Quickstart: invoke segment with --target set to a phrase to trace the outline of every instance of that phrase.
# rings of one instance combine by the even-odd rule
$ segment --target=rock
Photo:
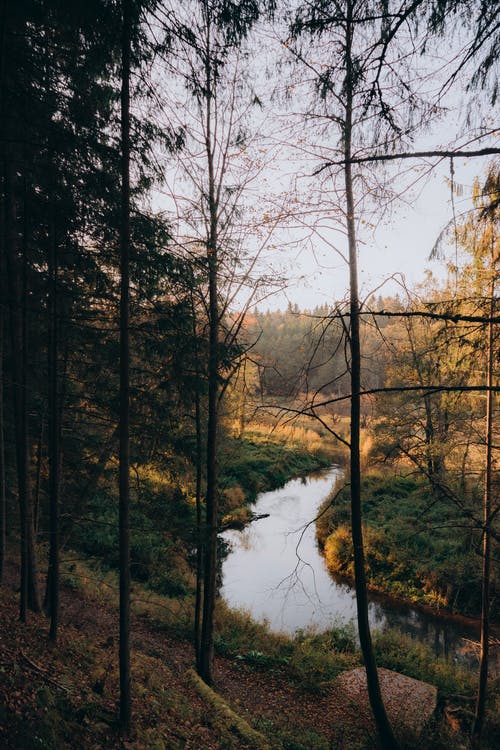
[[[390,722],[396,735],[400,739],[418,739],[434,713],[437,702],[437,688],[429,684],[387,669],[379,668],[378,672],[382,696]],[[357,668],[343,673],[337,678],[336,686],[342,690],[349,701],[360,714],[360,719],[371,719],[371,714],[366,679],[366,673],[364,668]]]

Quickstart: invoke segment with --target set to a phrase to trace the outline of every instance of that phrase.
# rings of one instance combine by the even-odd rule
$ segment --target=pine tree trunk
[[[210,41],[210,19],[207,20],[207,47],[205,51],[205,146],[208,170],[209,233],[207,239],[207,256],[209,280],[209,334],[208,393],[207,460],[206,495],[206,524],[204,566],[204,587],[203,616],[201,640],[200,676],[209,685],[213,683],[214,637],[214,621],[216,594],[218,551],[218,476],[217,453],[219,385],[219,341],[218,274],[218,225],[213,145],[212,140],[212,103],[214,82],[212,78]]]
[[[40,426],[36,454],[36,472],[34,492],[33,507],[34,528],[35,536],[38,536],[40,524],[40,498],[41,480],[43,451],[43,446],[45,426],[45,412],[43,408],[40,417]]]
[[[4,212],[0,210],[0,585],[3,581],[6,550],[6,473],[5,450],[4,409],[4,385],[5,381],[4,368],[4,360],[7,311],[6,303],[7,299],[5,245],[5,231]],[[0,60],[2,54],[3,46],[2,41],[0,41]],[[3,16],[0,16],[0,24],[3,20]],[[1,95],[1,83],[0,85],[0,97]],[[0,160],[1,166],[4,160]],[[2,77],[0,72],[0,82]],[[2,33],[0,40],[3,38]]]
[[[5,179],[5,145],[6,141],[5,106],[6,92],[5,77],[6,31],[7,5],[6,0],[0,0],[0,166],[1,196],[4,204],[0,209],[0,335],[1,339],[0,372],[1,389],[0,394],[0,582],[3,581],[6,547],[6,474],[5,451],[4,412],[4,387],[5,381],[4,358],[7,314],[8,310],[7,265],[6,249],[7,237],[7,223],[6,219],[7,207]]]
[[[58,337],[57,314],[57,250],[55,209],[53,205],[52,209],[51,246],[49,252],[48,272],[49,282],[49,335],[48,358],[49,388],[49,439],[48,443],[49,463],[49,491],[50,495],[49,506],[50,522],[49,526],[50,536],[48,578],[47,584],[48,594],[48,607],[50,615],[50,626],[49,637],[54,643],[57,639],[59,611],[59,476],[60,460],[59,439],[60,433],[59,422],[58,373]]]
[[[4,316],[3,301],[0,305],[0,585],[3,581],[6,549],[6,491],[5,458],[4,423]],[[3,279],[4,268],[2,251],[0,249],[0,273]],[[1,288],[0,291],[3,293],[3,281],[0,281]],[[5,299],[4,294],[1,299]]]
[[[203,599],[203,571],[204,539],[202,517],[202,428],[201,420],[200,385],[201,374],[199,364],[199,353],[197,343],[196,314],[194,302],[191,297],[191,307],[193,326],[193,341],[195,348],[195,377],[196,381],[195,396],[195,419],[196,441],[196,582],[194,628],[194,644],[196,669],[200,673],[201,665],[201,631]]]
[[[218,382],[219,373],[218,356],[218,333],[219,327],[217,297],[217,272],[215,247],[209,249],[209,296],[209,342],[208,397],[207,458],[206,517],[204,568],[203,617],[201,641],[200,676],[209,685],[213,683],[214,633],[214,621],[218,557],[217,552],[218,526],[218,476],[217,453],[218,413],[218,397],[219,393]]]
[[[19,615],[22,622],[26,622],[28,603],[28,528],[29,524],[28,501],[28,468],[25,431],[26,419],[24,412],[25,403],[22,391],[22,354],[21,354],[23,331],[21,307],[22,303],[21,282],[16,232],[17,214],[14,192],[15,171],[11,161],[6,159],[4,183],[5,217],[5,243],[9,296],[11,349],[12,349],[12,377],[14,397],[15,432],[20,530],[20,604]]]
[[[7,312],[7,277],[6,242],[6,204],[0,211],[0,335],[1,343],[0,366],[0,381],[1,385],[0,396],[0,582],[2,582],[5,562],[6,528],[6,481],[4,417],[4,386],[5,380],[4,359]],[[4,179],[5,159],[5,136],[4,105],[6,92],[5,87],[5,58],[6,36],[6,21],[7,5],[5,0],[0,0],[0,166],[1,194],[5,205],[6,199]]]
[[[120,570],[120,633],[119,656],[120,684],[120,727],[125,736],[129,736],[131,723],[130,628],[130,523],[129,519],[130,507],[129,469],[130,463],[129,428],[130,397],[129,392],[129,362],[130,358],[129,347],[129,302],[130,210],[130,77],[131,35],[131,13],[130,0],[122,0],[122,62],[121,85],[121,190],[120,265],[121,282],[120,287],[120,382],[119,447],[119,548]]]
[[[360,448],[360,382],[361,364],[359,315],[360,311],[358,288],[357,251],[351,157],[353,105],[353,88],[354,74],[351,54],[353,26],[352,17],[353,5],[351,1],[348,5],[346,33],[346,72],[345,91],[346,103],[344,141],[345,179],[350,285],[350,342],[351,364],[351,410],[350,445],[351,522],[354,555],[355,583],[359,638],[364,660],[370,703],[381,742],[384,750],[398,750],[399,746],[395,738],[387,716],[381,693],[371,636],[368,615],[368,603],[362,525]]]
[[[196,469],[196,586],[195,605],[194,628],[194,640],[196,667],[198,672],[200,670],[201,658],[201,618],[203,603],[203,559],[204,551],[202,521],[202,505],[201,482],[202,475],[201,436],[200,403],[199,393],[196,393],[196,442],[197,446]]]
[[[34,524],[34,512],[30,476],[30,465],[28,407],[28,334],[29,327],[28,314],[28,301],[29,297],[28,286],[28,220],[27,179],[25,173],[23,179],[23,234],[22,257],[22,286],[21,309],[22,330],[21,337],[21,355],[22,359],[21,372],[21,384],[23,444],[23,472],[26,477],[26,512],[28,567],[28,607],[35,612],[41,611],[42,604],[35,529]]]
[[[4,241],[3,246],[9,315],[11,347],[11,378],[13,395],[20,531],[20,619],[26,622],[28,606],[37,611],[41,609],[41,604],[33,524],[33,512],[30,482],[30,464],[28,434],[27,389],[27,218],[26,184],[24,192],[24,206],[23,247],[21,253],[19,240],[20,230],[18,215],[20,202],[19,171],[24,165],[20,156],[22,139],[23,125],[12,103],[13,92],[17,92],[13,69],[16,45],[24,38],[25,27],[13,8],[9,10],[6,3],[2,1],[0,8],[0,131],[1,165],[4,171],[3,192],[4,213],[3,218]]]

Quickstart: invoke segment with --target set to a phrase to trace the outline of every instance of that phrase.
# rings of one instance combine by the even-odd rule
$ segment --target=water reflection
[[[231,606],[243,608],[251,612],[256,619],[268,621],[272,629],[293,632],[299,628],[313,627],[320,630],[356,620],[356,605],[354,592],[350,584],[330,578],[316,544],[314,520],[319,505],[328,494],[338,474],[339,469],[331,469],[320,474],[290,481],[281,489],[259,495],[254,509],[256,513],[268,513],[269,517],[252,524],[243,532],[229,531],[223,535],[233,548],[223,564],[223,582],[222,595]],[[369,606],[369,618],[372,629],[396,628],[418,640],[429,644],[437,655],[464,661],[472,665],[477,664],[477,633],[456,622],[371,594]]]

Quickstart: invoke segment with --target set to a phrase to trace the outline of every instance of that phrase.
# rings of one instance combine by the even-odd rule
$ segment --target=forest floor
[[[134,728],[129,740],[120,739],[116,722],[118,687],[117,659],[118,623],[116,607],[65,585],[62,591],[61,622],[57,646],[47,641],[48,621],[45,615],[30,613],[27,624],[20,623],[18,617],[18,596],[14,588],[17,572],[12,564],[7,571],[7,581],[0,589],[0,746],[6,750],[106,749],[149,750],[230,750],[256,748],[255,740],[247,739],[236,724],[214,711],[214,706],[195,690],[188,671],[193,666],[193,649],[189,642],[177,639],[144,617],[134,617],[132,625],[132,657]],[[267,739],[269,747],[285,750],[342,750],[377,747],[373,725],[350,704],[348,698],[333,682],[325,685],[320,694],[308,692],[279,673],[259,671],[240,661],[217,657],[214,689],[237,714]],[[419,747],[443,747],[428,738]],[[462,747],[456,734],[454,742],[447,738],[447,747]]]

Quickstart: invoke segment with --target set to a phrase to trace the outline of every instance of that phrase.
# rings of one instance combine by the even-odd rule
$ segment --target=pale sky
[[[290,103],[276,101],[271,89],[281,81],[277,65],[276,37],[272,36],[250,49],[254,60],[243,59],[241,68],[258,72],[251,86],[264,106],[252,108],[248,145],[234,147],[235,171],[228,179],[249,181],[241,198],[251,214],[241,243],[251,255],[265,244],[259,270],[274,279],[287,278],[286,290],[265,297],[258,305],[259,309],[285,309],[290,301],[305,310],[321,304],[332,304],[347,297],[349,269],[340,254],[346,254],[346,242],[334,206],[342,206],[340,194],[329,196],[329,179],[318,180],[312,176],[332,140],[339,136],[325,131],[314,146],[314,136],[295,108],[299,104],[306,107],[305,97],[298,96]],[[389,189],[402,194],[380,215],[373,200],[368,212],[358,211],[358,218],[368,221],[358,227],[360,296],[366,297],[375,292],[385,295],[404,293],[404,284],[411,289],[424,280],[428,270],[440,279],[446,275],[446,261],[429,261],[429,256],[440,233],[453,217],[450,186],[450,159],[392,162],[385,175]],[[484,104],[484,111],[478,108],[476,125],[465,128],[467,135],[457,136],[465,119],[459,100],[450,96],[440,104],[447,113],[445,119],[439,120],[407,150],[431,150],[461,146],[471,149],[498,144],[498,134],[478,139],[485,122],[490,130],[494,127],[496,114]],[[154,200],[157,206],[170,212],[181,241],[183,233],[188,240],[195,224],[188,225],[182,217],[183,205],[196,206],[196,196],[181,175],[187,163],[201,185],[206,170],[199,132],[192,145],[190,158],[183,151],[167,173],[167,183]],[[489,160],[483,157],[454,160],[454,182],[464,188],[462,196],[454,196],[456,218],[471,207],[471,190],[475,178],[483,179]],[[169,82],[169,95],[175,94],[168,120],[178,127],[192,116],[189,95],[182,93],[182,87],[172,90]],[[281,221],[275,218],[295,210],[301,218]],[[238,306],[244,306],[248,289],[236,298]],[[269,42],[271,64],[265,60],[265,46]],[[223,111],[219,124],[222,133],[226,116]],[[197,131],[203,128],[195,118],[192,122]]]
[[[476,157],[467,159],[453,159],[454,183],[463,187],[463,196],[454,195],[454,209],[451,200],[449,158],[392,162],[386,174],[389,188],[402,193],[400,200],[393,200],[391,212],[364,216],[375,228],[358,226],[359,274],[361,296],[367,296],[378,288],[382,294],[404,293],[404,284],[412,288],[424,280],[427,271],[442,279],[446,274],[446,261],[430,261],[429,256],[437,239],[447,223],[472,207],[471,194],[474,180],[483,178],[491,158]],[[348,266],[332,248],[329,242],[346,255],[346,240],[337,233],[324,231],[321,236],[297,228],[280,242],[278,233],[278,247],[294,238],[305,237],[301,248],[290,246],[277,252],[282,259],[278,265],[290,279],[287,290],[264,301],[261,308],[284,309],[290,300],[302,309],[310,309],[319,304],[332,303],[346,297],[348,288]],[[486,99],[476,103],[468,123],[466,99],[461,99],[469,81],[470,71],[464,68],[456,85],[439,99],[441,114],[427,129],[419,133],[408,151],[463,148],[469,150],[498,144],[500,131],[484,137],[485,132],[499,126],[498,111],[493,111]],[[295,110],[307,110],[308,93],[306,88],[302,91],[299,84],[293,91],[291,103],[284,102],[299,127],[287,143],[286,120],[278,110],[273,116],[286,122],[276,139],[282,141],[282,148],[274,155],[274,176],[269,183],[284,181],[296,171],[302,174],[296,184],[306,197],[314,182],[313,172],[321,163],[321,152],[328,154],[328,144],[338,138],[334,128],[325,130],[323,145],[317,135]],[[419,59],[430,72],[430,77],[422,87],[426,95],[439,90],[441,83],[432,66],[442,63],[439,48],[427,61],[425,55]],[[315,196],[321,205],[319,213],[308,221],[317,223],[322,210],[326,222],[328,214],[328,198],[317,187]],[[458,54],[460,39],[447,39],[448,45],[455,46]],[[271,60],[274,53],[272,45],[275,38],[271,37]],[[454,260],[454,249],[450,248],[450,260]],[[268,102],[272,109],[274,99],[269,96]],[[290,164],[286,162],[288,152],[291,156]],[[279,178],[279,170],[288,177]],[[441,75],[448,76],[444,67]],[[297,162],[293,163],[295,148]]]
[[[391,215],[386,217],[375,231],[359,241],[359,274],[362,297],[378,289],[381,294],[404,294],[404,284],[411,288],[423,281],[428,269],[435,277],[442,278],[446,275],[446,262],[442,260],[429,260],[429,255],[441,231],[453,217],[449,179],[450,173],[449,160],[445,159],[424,178],[394,207]],[[290,280],[287,290],[269,297],[259,307],[263,309],[285,309],[289,301],[298,304],[301,309],[311,309],[317,305],[342,299],[346,296],[348,287],[348,270],[346,264],[318,236],[300,246],[277,251],[278,263]],[[488,158],[454,159],[454,181],[465,189],[462,197],[454,195],[455,213],[458,221],[461,212],[468,210],[472,205],[470,196],[474,179],[484,174]],[[449,246],[450,260],[454,260],[454,249]]]

